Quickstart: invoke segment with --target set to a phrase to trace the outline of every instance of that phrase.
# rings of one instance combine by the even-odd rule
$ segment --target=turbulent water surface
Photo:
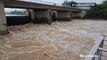
[[[30,23],[25,25],[9,26],[9,31],[10,33],[8,35],[0,36],[0,60],[82,60],[85,58],[81,58],[80,55],[84,55],[88,54],[91,49],[94,45],[97,40],[101,39],[101,37],[104,33],[106,36],[107,32],[107,21],[100,20],[96,21],[90,20],[75,20],[71,21],[67,21],[69,22],[63,21],[59,21],[55,22],[54,21],[52,25],[42,24],[34,24]]]

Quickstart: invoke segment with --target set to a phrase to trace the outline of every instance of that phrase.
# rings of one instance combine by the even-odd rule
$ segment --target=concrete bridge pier
[[[31,11],[32,21],[34,23],[46,23],[50,25],[51,25],[52,21],[50,17],[50,13],[48,9],[35,9]]]
[[[88,13],[85,11],[72,11],[72,16],[73,18],[77,18],[84,19],[86,14]]]
[[[71,16],[71,11],[58,11],[57,20],[62,21],[70,21],[72,19]]]
[[[0,3],[0,35],[3,35],[8,33],[7,24],[5,15],[4,6],[3,2],[1,0]]]
[[[57,11],[55,10],[50,10],[50,17],[52,21],[57,21]]]
[[[34,22],[35,22],[35,11],[32,9],[31,9],[27,12],[29,12],[29,16],[31,17],[31,21]]]
[[[81,19],[84,19],[87,13],[86,11],[81,11],[80,15]]]

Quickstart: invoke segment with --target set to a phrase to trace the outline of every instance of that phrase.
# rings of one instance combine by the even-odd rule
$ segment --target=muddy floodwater
[[[79,56],[82,55],[87,55],[96,42],[97,40],[101,39],[102,34],[103,35],[107,35],[107,21],[105,20],[74,20],[72,21],[57,21],[52,23],[52,25],[42,24],[35,24],[29,23],[24,25],[10,26],[9,25],[8,29],[10,33],[7,35],[0,36],[0,60],[82,60],[85,58]]]

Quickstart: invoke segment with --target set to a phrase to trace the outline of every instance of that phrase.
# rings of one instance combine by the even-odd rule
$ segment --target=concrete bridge
[[[71,13],[74,11],[83,11],[80,9],[68,7],[57,6],[53,5],[49,5],[37,3],[29,2],[21,1],[17,1],[13,0],[15,1],[5,0],[4,1],[0,1],[0,34],[7,34],[8,32],[7,25],[6,27],[7,24],[5,14],[4,8],[24,8],[29,10],[31,15],[32,21],[34,23],[40,21],[44,21],[48,24],[51,25],[52,21],[53,19],[54,21],[53,17],[53,15],[55,19],[56,18],[55,20],[68,20],[68,21],[72,20],[72,16],[82,15],[80,14],[81,12],[76,13],[78,14],[73,13],[75,14]],[[83,18],[83,17],[84,16],[80,17]]]

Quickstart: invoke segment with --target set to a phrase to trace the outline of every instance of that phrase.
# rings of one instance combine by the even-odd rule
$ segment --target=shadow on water
[[[32,22],[31,21],[31,18],[28,16],[6,16],[7,24],[8,26],[13,25],[22,25],[28,23]]]

